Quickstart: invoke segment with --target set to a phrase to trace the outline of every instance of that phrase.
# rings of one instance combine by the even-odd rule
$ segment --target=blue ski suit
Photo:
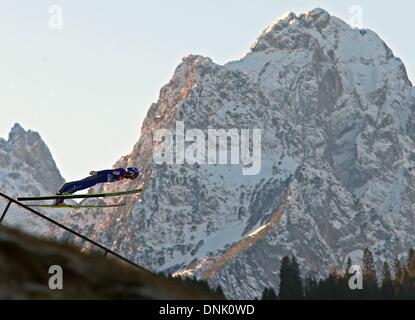
[[[121,180],[125,178],[127,171],[122,168],[118,168],[118,169],[97,171],[96,173],[88,177],[78,181],[69,182],[64,184],[59,190],[57,194],[72,194],[78,191],[82,190],[87,189],[94,186],[99,183],[116,182]]]

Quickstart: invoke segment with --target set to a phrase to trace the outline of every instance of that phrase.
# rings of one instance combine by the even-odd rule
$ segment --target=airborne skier
[[[72,194],[78,191],[90,188],[100,183],[106,183],[117,182],[126,179],[135,180],[140,174],[140,170],[135,167],[130,167],[126,169],[121,168],[98,171],[91,171],[90,176],[78,181],[69,182],[64,184],[58,191],[56,195]],[[64,205],[64,199],[55,199],[54,206]]]

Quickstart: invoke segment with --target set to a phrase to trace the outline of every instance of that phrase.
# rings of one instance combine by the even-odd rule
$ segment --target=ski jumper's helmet
[[[138,176],[140,172],[140,170],[138,168],[134,167],[129,167],[128,169],[127,167],[127,171],[130,175],[131,174]]]

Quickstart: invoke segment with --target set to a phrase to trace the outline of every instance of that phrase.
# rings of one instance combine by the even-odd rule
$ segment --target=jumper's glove
[[[97,172],[95,171],[91,171],[90,174],[92,176],[97,175]]]

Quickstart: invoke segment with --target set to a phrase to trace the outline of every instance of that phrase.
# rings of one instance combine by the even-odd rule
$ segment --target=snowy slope
[[[33,196],[54,194],[64,181],[58,170],[50,152],[38,133],[28,130],[24,130],[19,124],[15,124],[11,130],[7,141],[0,138],[0,191],[13,198],[20,196]],[[32,215],[14,205],[12,205],[3,223],[10,225],[17,226],[36,233],[42,233],[50,227]],[[48,215],[60,219],[68,211],[62,210],[42,210]],[[5,208],[6,202],[0,198],[0,209]]]
[[[243,59],[219,66],[206,57],[194,56],[185,57],[168,84],[162,88],[158,102],[152,105],[143,124],[140,139],[130,154],[120,159],[114,166],[140,165],[145,169],[142,181],[102,187],[106,190],[130,188],[142,184],[145,190],[141,196],[128,198],[129,206],[124,210],[89,211],[87,215],[74,212],[67,217],[68,222],[95,238],[146,267],[159,271],[192,273],[201,277],[208,274],[211,282],[222,286],[230,298],[256,298],[265,286],[278,286],[277,272],[282,255],[295,254],[308,271],[323,273],[332,265],[343,266],[348,255],[354,255],[368,245],[378,256],[390,259],[415,243],[414,201],[415,197],[415,91],[407,76],[404,65],[375,33],[369,30],[354,29],[320,8],[300,15],[288,14],[274,21],[258,38]],[[173,129],[177,120],[184,121],[187,128],[258,128],[262,130],[262,170],[257,176],[243,176],[237,166],[215,165],[156,165],[152,160],[154,145],[150,133],[159,128]],[[244,245],[249,234],[261,236]]]

